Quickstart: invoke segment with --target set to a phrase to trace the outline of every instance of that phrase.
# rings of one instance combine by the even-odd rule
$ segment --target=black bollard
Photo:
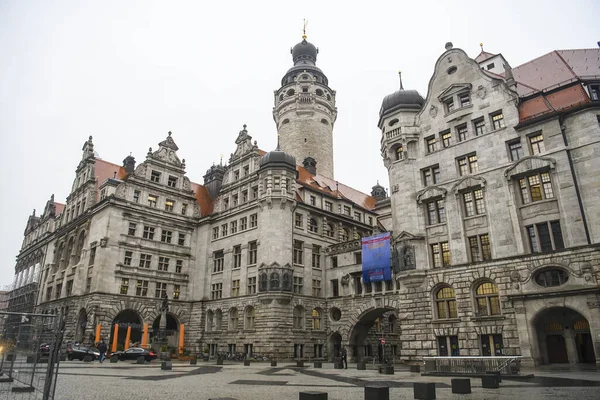
[[[275,367],[277,366],[277,362],[276,360],[272,360],[271,363],[271,367]]]
[[[327,400],[329,395],[325,392],[307,391],[305,392],[300,392],[299,395],[299,400]]]
[[[489,375],[491,376],[486,376],[482,377],[482,388],[491,389],[497,389],[499,388],[499,384],[498,377],[494,375]]]
[[[423,400],[432,400],[436,399],[435,383],[425,383],[415,382],[413,385],[414,399]]]
[[[451,381],[452,393],[459,394],[470,394],[471,392],[471,388],[470,379],[468,378],[452,378]]]
[[[314,364],[314,368],[322,368],[322,362],[320,361],[315,361]]]
[[[144,356],[139,356],[136,360],[136,364],[145,364],[146,361]]]
[[[172,370],[172,362],[170,361],[165,361],[161,362],[161,370]]]
[[[364,400],[389,400],[389,387],[385,386],[364,386]]]

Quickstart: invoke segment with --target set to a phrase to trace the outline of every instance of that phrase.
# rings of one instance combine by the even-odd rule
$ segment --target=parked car
[[[48,357],[49,357],[50,351],[50,344],[44,343],[40,345],[38,349],[38,356],[43,358]]]
[[[118,356],[119,360],[123,361],[124,360],[137,360],[141,356],[143,356],[147,362],[155,359],[159,356],[155,352],[146,349],[133,347],[135,348],[130,348],[125,351],[118,351],[112,354]]]
[[[83,360],[85,356],[91,356],[93,361],[99,358],[100,354],[97,349],[84,346],[72,346],[68,347],[66,351],[68,360],[73,360],[75,359],[84,361]]]

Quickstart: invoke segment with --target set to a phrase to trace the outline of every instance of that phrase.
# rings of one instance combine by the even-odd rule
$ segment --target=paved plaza
[[[161,371],[159,361],[142,366],[130,362],[110,363],[86,363],[74,361],[61,363],[56,395],[57,400],[167,399],[172,400],[231,398],[242,400],[263,400],[298,399],[300,390],[327,391],[329,400],[362,400],[364,396],[364,386],[374,383],[389,385],[391,399],[413,399],[412,382],[436,382],[437,399],[513,399],[518,398],[530,400],[541,399],[598,399],[600,390],[600,371],[594,368],[576,370],[558,368],[530,371],[536,375],[533,379],[515,380],[504,379],[500,389],[481,389],[481,379],[471,378],[472,395],[456,395],[451,393],[449,377],[425,377],[402,368],[393,375],[381,375],[375,370],[357,371],[355,365],[349,365],[348,370],[334,370],[332,364],[323,364],[323,369],[316,369],[306,362],[306,368],[297,368],[294,363],[279,362],[278,367],[270,367],[270,363],[253,363],[248,368],[239,363],[217,366],[214,362],[200,363],[196,366],[174,362],[172,371]]]

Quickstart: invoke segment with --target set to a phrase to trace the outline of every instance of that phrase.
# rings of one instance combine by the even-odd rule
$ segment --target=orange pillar
[[[127,350],[129,347],[131,332],[131,326],[128,326],[126,336],[124,347],[124,350]]]
[[[99,323],[96,328],[95,339],[95,343],[101,342],[100,341],[101,326]]]
[[[144,324],[143,333],[141,347],[144,348],[148,347],[147,346],[148,338],[148,324],[146,323]]]
[[[180,324],[179,337],[179,353],[180,355],[183,354],[184,344],[184,324]]]
[[[117,351],[118,335],[118,324],[115,324],[114,327],[113,336],[113,340],[112,345],[111,352],[115,352]]]

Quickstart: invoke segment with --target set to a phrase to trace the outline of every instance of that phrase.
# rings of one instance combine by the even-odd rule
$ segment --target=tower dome
[[[306,36],[303,36],[303,40],[299,43],[294,46],[291,50],[294,65],[305,64],[315,65],[318,53],[318,49],[311,43],[306,40]]]
[[[261,157],[260,162],[260,168],[267,167],[267,166],[272,167],[289,167],[295,170],[296,168],[296,159],[291,155],[285,152],[280,150],[279,145],[276,149],[267,153]]]
[[[383,100],[380,112],[380,117],[381,117],[388,113],[400,108],[419,109],[423,106],[425,99],[415,90],[404,90],[401,78],[401,74],[399,71],[400,81],[400,88],[395,92],[386,96]]]

